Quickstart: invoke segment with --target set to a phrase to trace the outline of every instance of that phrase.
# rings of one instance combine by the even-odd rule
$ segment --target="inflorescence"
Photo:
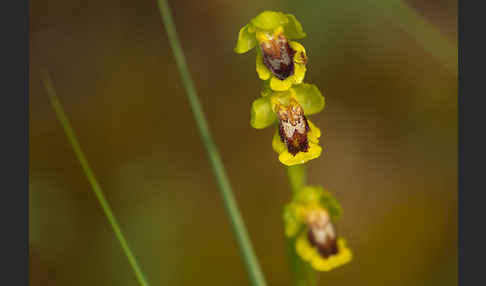
[[[319,141],[322,131],[307,118],[323,110],[326,101],[316,85],[303,82],[307,71],[306,66],[308,59],[304,46],[292,40],[306,37],[301,24],[293,15],[270,11],[264,11],[251,20],[248,24],[241,28],[238,37],[235,52],[241,54],[256,48],[256,69],[258,76],[263,82],[263,88],[259,97],[252,102],[250,125],[259,130],[277,124],[272,143],[272,147],[278,155],[278,161],[287,166],[303,164],[320,156],[322,151]],[[344,239],[338,236],[334,224],[342,209],[332,195],[321,187],[305,186],[295,192],[291,203],[285,206],[283,215],[286,236],[294,242],[296,251],[301,259],[309,263],[317,271],[328,271],[351,261],[352,254]]]

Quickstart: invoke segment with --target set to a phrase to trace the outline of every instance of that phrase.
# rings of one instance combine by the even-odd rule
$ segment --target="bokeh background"
[[[455,62],[444,63],[444,58],[456,59],[457,0],[406,1],[400,6],[396,0],[296,1],[244,0],[169,1],[185,53],[215,140],[219,148],[250,236],[269,285],[290,285],[281,215],[282,207],[291,197],[285,171],[271,147],[272,128],[258,131],[249,126],[250,103],[259,96],[260,82],[255,72],[254,53],[237,55],[233,51],[239,29],[262,10],[276,10],[295,14],[309,36],[300,41],[307,48],[309,59],[306,81],[317,85],[326,97],[326,109],[311,119],[323,130],[324,155],[308,164],[308,183],[325,187],[338,198],[345,211],[337,227],[353,249],[355,257],[350,264],[319,276],[321,285],[457,285],[457,75]],[[31,1],[30,130],[30,264],[31,285],[136,285],[137,281],[57,121],[41,82],[40,70],[44,68],[50,71],[58,93],[86,154],[142,267],[153,285],[248,285],[249,281],[177,71],[155,0],[134,1],[50,0]],[[422,29],[413,21],[397,16],[412,13],[432,26],[451,47],[430,38],[426,45],[416,36]]]

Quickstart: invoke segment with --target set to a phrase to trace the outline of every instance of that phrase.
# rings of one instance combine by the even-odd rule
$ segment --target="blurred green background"
[[[290,285],[281,215],[282,207],[291,197],[285,170],[270,146],[274,128],[257,131],[249,126],[250,103],[259,96],[260,82],[256,75],[254,52],[239,56],[232,51],[240,28],[260,12],[267,9],[294,13],[309,36],[301,41],[307,49],[309,60],[306,81],[317,85],[326,97],[326,109],[311,119],[322,129],[323,156],[308,163],[308,183],[326,187],[340,200],[345,213],[336,226],[354,251],[355,258],[350,264],[319,276],[321,285],[457,285],[457,71],[446,67],[434,53],[456,57],[457,0],[407,1],[407,6],[393,6],[398,1],[309,1],[224,1],[186,1],[169,1],[185,53],[216,143],[219,148],[253,244],[269,285]],[[155,0],[133,1],[50,0],[31,1],[30,140],[30,261],[31,285],[136,285],[137,281],[68,143],[41,84],[40,71],[44,67],[50,71],[58,93],[86,154],[140,263],[152,285],[248,285],[249,281],[177,71]],[[432,24],[453,48],[430,42],[434,49],[424,47],[400,16],[402,7],[408,7]]]

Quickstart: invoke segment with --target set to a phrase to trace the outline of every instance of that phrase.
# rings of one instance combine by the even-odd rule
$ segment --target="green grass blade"
[[[228,179],[218,151],[211,137],[207,121],[205,117],[195,88],[186,61],[175,27],[170,8],[166,0],[158,0],[159,9],[178,68],[196,123],[209,157],[215,177],[218,183],[225,207],[230,218],[234,232],[252,284],[256,286],[262,286],[266,285],[264,277],[253,249],[242,218],[233,195],[231,186]]]
[[[103,191],[96,178],[83,152],[70,123],[56,94],[55,88],[49,75],[47,72],[43,72],[43,82],[51,104],[55,111],[56,115],[62,126],[70,144],[92,188],[120,244],[140,284],[140,285],[147,286],[149,285],[143,274],[141,269],[125,238],[115,217],[108,202],[105,197]]]
[[[412,36],[423,49],[428,52],[450,71],[457,74],[457,47],[441,33],[441,31],[420,14],[413,8],[403,0],[382,0],[378,3],[389,9],[382,15],[389,18],[392,22],[396,23],[405,31]],[[377,7],[377,9],[383,7]]]

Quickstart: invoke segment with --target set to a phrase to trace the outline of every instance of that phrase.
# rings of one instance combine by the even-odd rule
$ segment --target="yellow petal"
[[[338,238],[337,242],[338,248],[338,253],[327,258],[323,258],[318,252],[316,248],[309,243],[305,231],[296,239],[296,251],[299,256],[305,261],[309,262],[314,269],[318,271],[329,271],[347,263],[352,260],[352,254],[351,250],[347,247],[344,239]]]
[[[234,49],[235,52],[240,54],[248,52],[250,50],[256,46],[257,42],[256,37],[255,39],[254,29],[252,29],[251,25],[246,25],[240,29],[238,37],[237,43]]]
[[[327,259],[323,258],[319,255],[314,257],[311,262],[313,268],[319,271],[329,271],[345,264],[352,260],[352,254],[351,250],[347,247],[344,239],[339,238],[337,242],[338,246],[338,254],[331,256]]]
[[[264,65],[262,52],[261,51],[258,47],[257,49],[256,64],[256,70],[258,75],[261,80],[268,80],[271,76],[272,75],[269,69]]]
[[[296,85],[292,86],[291,90],[294,90],[293,95],[298,102],[304,110],[305,115],[311,115],[320,112],[325,106],[325,99],[322,95],[317,86],[312,84],[303,83]]]
[[[295,63],[294,68],[294,73],[291,77],[293,78],[293,82],[294,84],[298,84],[302,83],[306,73],[306,68],[304,64]]]
[[[292,85],[292,81],[293,81],[291,77],[286,78],[285,80],[281,80],[277,78],[274,76],[273,75],[270,81],[270,86],[272,90],[279,91],[284,91],[289,89]]]
[[[295,52],[294,61],[296,61],[300,63],[303,63],[303,60],[306,60],[306,53],[305,49],[300,43],[293,41],[289,41],[289,44],[293,51],[294,50]]]
[[[305,163],[320,156],[322,152],[322,148],[318,145],[314,143],[310,142],[309,143],[309,148],[307,152],[299,152],[294,156],[291,154],[286,150],[279,155],[279,161],[285,165],[287,166],[291,166]]]
[[[271,125],[277,121],[277,116],[272,109],[272,105],[270,102],[269,97],[259,97],[258,99],[254,100],[252,104],[251,109],[250,123],[252,127],[258,129],[262,129],[267,127]]]
[[[282,24],[286,24],[288,21],[287,16],[281,12],[269,11],[263,11],[250,21],[250,23],[259,29],[268,31],[273,30],[282,25]]]
[[[284,143],[282,142],[278,132],[278,126],[277,129],[275,133],[274,134],[272,141],[272,146],[275,152],[279,153],[279,154],[285,151],[286,151],[286,147]]]
[[[313,260],[314,256],[319,255],[317,251],[310,245],[307,239],[305,231],[297,238],[296,242],[296,246],[295,244],[297,254],[300,256],[302,260],[309,262]]]
[[[316,126],[309,120],[307,120],[309,127],[308,138],[310,142],[318,143],[318,138],[322,137],[321,136],[321,130]]]
[[[286,36],[290,39],[298,39],[303,38],[307,35],[306,34],[303,30],[301,23],[297,20],[295,16],[291,14],[285,14],[287,17],[288,21],[286,25],[284,25],[284,31]]]

